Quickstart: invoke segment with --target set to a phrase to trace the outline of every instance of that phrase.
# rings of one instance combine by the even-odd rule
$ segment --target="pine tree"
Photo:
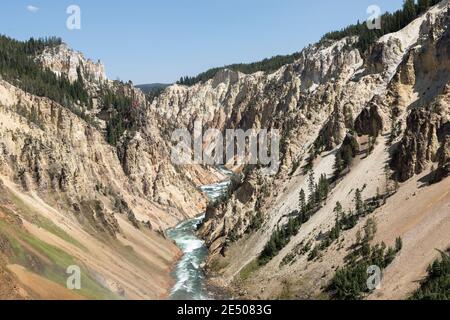
[[[395,251],[398,252],[400,252],[401,251],[403,247],[403,243],[401,238],[400,237],[396,239]]]
[[[342,149],[342,154],[341,154],[344,165],[345,168],[350,166],[352,164],[353,158],[356,154],[356,151],[352,146],[348,145],[344,145]]]
[[[306,198],[305,193],[303,189],[301,189],[299,196],[299,210],[302,215],[305,215],[306,213]]]
[[[360,215],[363,213],[364,208],[364,204],[362,200],[362,198],[361,191],[358,189],[356,189],[355,196],[355,209],[357,214]]]
[[[316,189],[316,185],[315,180],[314,173],[311,169],[309,176],[309,182],[308,186],[309,196],[308,200],[309,204],[311,207],[315,207],[316,203],[315,204],[316,197],[315,193]]]
[[[329,191],[329,183],[327,178],[325,174],[322,174],[319,181],[318,189],[319,197],[319,201],[324,201],[327,199]]]
[[[427,11],[431,4],[430,0],[419,0],[418,3],[418,11],[419,13],[423,13]]]
[[[31,121],[29,122],[36,124],[38,120],[38,113],[36,109],[33,104],[33,106],[31,108],[31,112],[29,120]]]
[[[314,193],[315,197],[314,196],[315,200],[314,202],[316,205],[320,205],[322,201],[321,192],[319,185],[319,184],[316,183],[315,185],[315,189]]]
[[[337,202],[335,208],[334,207],[334,212],[340,217],[342,216],[343,212],[343,208],[340,202]]]
[[[338,237],[339,235],[339,234],[342,229],[342,225],[346,223],[345,222],[346,218],[344,213],[343,208],[340,202],[337,202],[335,208],[334,207],[334,212],[336,215],[336,225],[335,229],[339,230],[338,231]]]
[[[339,177],[344,168],[344,163],[341,155],[339,151],[336,155],[335,162],[333,167],[334,171],[334,175],[336,178]]]
[[[368,242],[367,243],[373,240],[375,235],[377,231],[377,226],[375,221],[373,218],[369,218],[366,223],[364,227],[365,234],[364,238],[364,242]]]
[[[348,105],[345,105],[344,110],[344,115],[346,127],[351,130],[355,129],[354,128],[354,120],[352,108]]]
[[[416,10],[416,6],[414,0],[406,0],[404,1],[403,10],[404,22],[405,26],[407,24],[416,18],[417,14]]]

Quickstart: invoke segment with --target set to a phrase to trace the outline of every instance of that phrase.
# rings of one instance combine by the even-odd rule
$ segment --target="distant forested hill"
[[[146,84],[138,85],[136,87],[140,89],[145,93],[147,94],[162,90],[169,86],[170,86],[170,84],[154,83],[150,84]]]

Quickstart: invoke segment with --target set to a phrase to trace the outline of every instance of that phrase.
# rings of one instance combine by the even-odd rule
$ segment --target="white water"
[[[208,251],[203,241],[197,238],[196,232],[199,224],[203,221],[204,215],[197,218],[185,221],[176,227],[168,231],[168,236],[174,241],[184,254],[178,263],[173,274],[176,282],[171,292],[171,299],[176,300],[208,300],[215,298],[207,289],[204,272],[201,267],[208,255]],[[203,186],[201,189],[207,194],[211,201],[215,201],[221,197],[228,189],[230,182],[226,181],[213,185]],[[223,170],[229,176],[229,171]]]
[[[202,300],[209,299],[204,282],[204,274],[200,267],[203,262],[206,258],[208,253],[207,249],[202,241],[197,238],[195,234],[198,225],[204,218],[204,216],[198,218],[186,221],[168,232],[169,237],[175,241],[184,254],[182,258],[178,263],[174,272],[176,283],[171,292],[171,299],[180,300]]]

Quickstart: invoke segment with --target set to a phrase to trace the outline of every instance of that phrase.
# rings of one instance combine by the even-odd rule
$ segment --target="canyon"
[[[284,65],[276,71],[247,74],[229,69],[220,69],[211,79],[191,85],[173,84],[151,99],[131,83],[107,80],[102,62],[93,62],[64,44],[47,48],[34,58],[36,63],[73,83],[81,81],[92,102],[90,107],[75,103],[78,113],[47,97],[29,93],[17,84],[0,78],[0,284],[0,299],[168,299],[176,281],[172,273],[183,254],[167,233],[184,221],[193,221],[203,214],[197,234],[208,250],[204,270],[208,285],[227,289],[230,297],[246,299],[331,299],[327,286],[346,261],[362,231],[372,221],[376,221],[376,231],[370,243],[394,246],[398,238],[402,238],[402,248],[383,272],[381,287],[367,295],[367,299],[406,299],[417,289],[430,264],[450,246],[450,47],[450,2],[446,0],[432,7],[401,30],[381,36],[366,53],[358,47],[358,37],[351,36],[336,40],[325,39],[304,49],[295,61]],[[236,178],[230,184],[228,192],[222,191],[211,200],[203,187],[227,181],[227,170],[201,163],[179,164],[172,162],[172,132],[180,129],[193,135],[197,123],[202,123],[202,129],[255,131],[276,130],[280,132],[280,165],[275,175],[260,163],[250,165],[229,158],[225,166]],[[285,227],[300,212],[299,195],[303,190],[307,198],[313,197],[310,186],[324,177],[331,182],[327,195],[313,214],[270,260],[260,264],[260,258],[274,234]],[[132,100],[133,126],[122,132],[115,146],[104,137],[114,113],[114,107],[105,108],[105,90]],[[342,231],[337,240],[316,252],[335,224],[337,202],[347,212],[355,211],[355,197],[358,192],[366,204],[377,204],[370,214],[360,216],[352,228]],[[79,265],[82,272],[82,289],[74,292],[65,288],[67,267]],[[350,163],[336,173],[337,161],[351,145],[357,144]],[[206,152],[215,135],[205,134],[201,148]]]

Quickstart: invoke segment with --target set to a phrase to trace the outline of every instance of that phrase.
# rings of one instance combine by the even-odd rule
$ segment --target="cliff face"
[[[438,149],[445,149],[446,140],[448,136],[449,112],[450,67],[449,63],[450,49],[450,34],[448,28],[450,18],[448,15],[441,16],[433,25],[427,20],[421,29],[429,35],[418,40],[418,46],[411,51],[407,59],[400,68],[400,82],[406,85],[419,98],[410,105],[411,111],[407,116],[405,133],[395,153],[391,164],[402,183],[417,174],[422,173],[430,162],[439,162],[436,157]]]
[[[87,145],[92,146],[92,150],[87,150],[89,154],[96,152],[96,145],[105,145],[102,129],[106,129],[106,122],[115,111],[111,109],[105,111],[100,108],[102,101],[102,91],[106,88],[119,95],[132,98],[132,113],[136,114],[134,128],[125,132],[120,139],[116,148],[110,148],[111,156],[104,165],[116,168],[118,172],[114,172],[115,179],[128,185],[123,188],[136,196],[137,201],[146,201],[159,209],[155,210],[146,210],[147,214],[138,214],[140,219],[156,225],[158,229],[164,229],[186,218],[200,214],[206,206],[206,198],[198,189],[198,185],[212,183],[224,177],[218,172],[198,166],[175,167],[170,160],[171,154],[170,136],[167,136],[166,122],[162,125],[158,123],[158,114],[148,107],[148,102],[142,91],[136,88],[130,83],[124,83],[108,80],[105,73],[104,67],[100,62],[95,63],[84,57],[82,53],[74,51],[64,44],[53,48],[48,48],[35,59],[41,63],[43,67],[48,68],[58,75],[65,75],[72,81],[77,80],[79,71],[85,86],[94,101],[92,109],[82,110],[94,119],[100,130],[87,126],[87,137],[96,136],[96,141],[86,141]],[[105,177],[105,181],[111,181],[112,177]],[[79,184],[84,186],[84,181]]]
[[[152,103],[151,110],[158,115],[159,125],[171,128],[187,128],[192,131],[195,121],[201,121],[204,127],[222,130],[237,128],[245,130],[251,129],[274,128],[283,132],[286,142],[281,148],[286,148],[281,162],[281,172],[285,175],[292,170],[293,162],[306,155],[324,121],[334,121],[330,114],[339,117],[345,107],[352,113],[357,114],[373,96],[375,91],[386,85],[378,75],[367,75],[361,83],[350,80],[363,65],[363,60],[358,51],[351,46],[357,39],[344,39],[340,41],[311,46],[303,51],[301,59],[291,65],[287,65],[271,75],[260,73],[248,75],[228,70],[222,70],[212,79],[206,83],[188,87],[175,85],[170,87]],[[222,249],[227,236],[231,232],[241,234],[246,230],[255,213],[253,209],[258,196],[257,192],[247,195],[244,203],[238,200],[234,201],[216,218],[212,216],[205,224],[201,232],[214,252]],[[343,118],[335,121],[336,127],[331,128],[332,135],[330,139],[333,146],[338,145],[347,132]],[[261,179],[245,182],[251,191],[261,189]],[[333,81],[350,83],[344,88],[334,85]],[[272,183],[272,179],[268,177],[268,183]],[[235,194],[242,194],[241,189]]]
[[[220,70],[214,78],[206,83],[198,84],[192,87],[187,87],[175,85],[170,87],[152,103],[152,109],[160,115],[162,120],[189,128],[193,128],[193,122],[200,120],[206,127],[219,129],[230,128],[240,128],[244,129],[280,126],[286,122],[285,118],[299,109],[303,109],[305,116],[312,112],[313,107],[309,105],[300,105],[309,93],[320,89],[319,98],[331,100],[330,93],[322,97],[320,93],[324,94],[324,86],[330,84],[325,79],[348,80],[363,63],[358,51],[350,46],[356,39],[345,39],[338,42],[312,46],[302,51],[302,57],[295,63],[284,67],[270,75],[259,73],[248,75],[228,70]]]
[[[330,229],[334,219],[333,208],[338,201],[348,210],[352,209],[354,192],[358,187],[367,199],[394,186],[400,190],[387,207],[392,215],[403,216],[403,208],[416,201],[404,193],[415,194],[427,201],[421,187],[422,182],[441,181],[438,188],[430,187],[430,194],[439,194],[445,202],[433,203],[435,213],[442,211],[448,201],[448,176],[449,69],[448,34],[449,2],[444,1],[400,31],[381,38],[367,56],[363,56],[355,46],[357,39],[350,38],[313,45],[303,51],[300,59],[271,74],[258,73],[249,75],[223,69],[212,80],[189,87],[175,85],[169,88],[152,103],[151,109],[159,115],[160,125],[167,122],[191,129],[195,121],[202,120],[204,127],[222,130],[233,128],[249,129],[276,128],[282,131],[281,165],[278,173],[273,177],[256,168],[245,168],[244,180],[228,201],[208,210],[206,220],[199,232],[209,246],[211,253],[209,265],[210,275],[222,283],[233,284],[244,292],[244,297],[259,298],[277,297],[284,289],[284,282],[301,298],[306,291],[312,297],[320,293],[320,287],[326,284],[330,277],[322,277],[324,273],[333,274],[333,268],[342,263],[343,254],[332,250],[325,252],[322,262],[311,262],[296,249],[307,243],[319,243],[322,235]],[[239,272],[248,269],[259,255],[274,231],[284,225],[295,210],[299,209],[298,200],[300,189],[308,191],[308,178],[303,168],[312,167],[317,182],[323,173],[330,179],[334,176],[335,156],[349,131],[357,132],[360,149],[346,175],[337,181],[329,200],[276,257],[265,266],[261,266],[244,282]],[[391,229],[386,221],[395,218],[386,218],[380,229],[380,240],[391,243],[396,231],[407,240],[409,248],[419,240],[411,235],[421,226],[411,221],[411,228],[402,228],[408,221],[396,221],[396,229]],[[404,278],[420,275],[426,268],[426,263],[421,263]],[[448,225],[448,215],[422,218]],[[350,247],[357,231],[347,233],[346,242]],[[433,243],[427,242],[420,250],[433,251]],[[428,171],[433,165],[437,171],[430,176],[439,178],[429,180]],[[450,242],[447,234],[440,243],[445,248]],[[401,284],[410,290],[415,285],[411,282]],[[373,214],[380,217],[386,210],[380,209]],[[295,261],[290,265],[283,262],[288,257]],[[263,222],[255,224],[261,214]]]
[[[86,80],[90,82],[95,82],[106,81],[107,79],[105,67],[100,61],[95,62],[89,59],[86,59],[82,53],[71,50],[66,44],[62,44],[55,47],[45,49],[43,53],[36,57],[36,60],[43,65],[43,67],[50,69],[58,75],[66,75],[71,82],[77,81],[79,75],[78,71],[80,71],[80,75]]]
[[[445,145],[448,134],[444,128],[449,126],[448,113],[434,113],[429,111],[413,109],[407,119],[406,130],[402,139],[399,143],[398,149],[395,152],[391,165],[396,170],[397,178],[400,182],[405,182],[417,174],[420,174],[425,171],[429,164],[438,162],[437,153],[440,148],[445,149]]]
[[[170,273],[173,264],[179,256],[179,249],[164,236],[165,230],[185,219],[203,213],[207,199],[198,189],[198,185],[215,182],[223,178],[220,173],[201,167],[174,168],[170,160],[170,146],[153,120],[154,114],[148,109],[145,95],[131,85],[107,80],[102,65],[86,60],[81,53],[74,52],[64,45],[46,50],[36,59],[44,66],[74,82],[81,76],[87,91],[94,101],[92,108],[77,106],[81,112],[77,114],[47,98],[34,96],[4,81],[0,81],[0,179],[1,185],[0,214],[0,266],[1,298],[42,298],[46,299],[83,298],[154,299],[166,297],[172,284]],[[104,88],[123,96],[132,97],[137,121],[134,129],[124,133],[116,148],[106,142],[104,129],[109,118],[99,107]],[[83,289],[76,293],[66,289],[66,269],[72,265],[78,265],[86,282],[82,282]],[[90,114],[91,123],[84,120],[83,114]],[[3,290],[3,284],[7,285],[16,290]]]

